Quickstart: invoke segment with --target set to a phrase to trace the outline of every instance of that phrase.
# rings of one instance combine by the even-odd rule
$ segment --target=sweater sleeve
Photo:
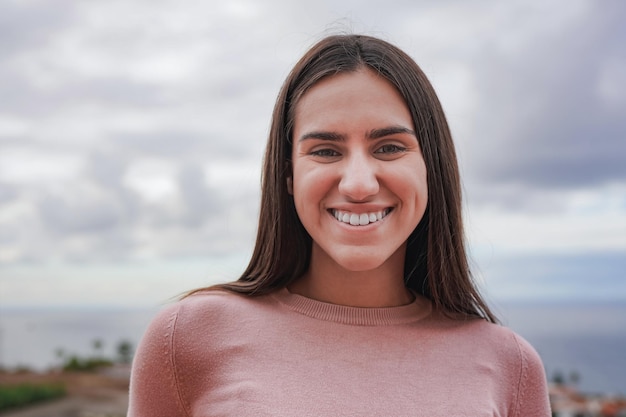
[[[518,391],[517,396],[518,400],[516,409],[513,414],[516,417],[536,416],[537,417],[550,417],[551,415],[547,383],[544,367],[542,362],[538,354],[532,346],[525,340],[517,335],[515,335],[520,350],[521,370],[518,386],[517,387]]]
[[[175,305],[164,309],[155,317],[149,326],[140,343],[134,358],[131,374],[128,417],[186,417],[190,415],[186,410],[180,394],[181,390],[177,377],[174,359],[174,335],[178,314],[178,309]]]

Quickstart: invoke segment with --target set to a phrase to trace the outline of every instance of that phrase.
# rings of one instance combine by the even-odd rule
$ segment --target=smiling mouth
[[[382,220],[393,210],[390,208],[379,211],[359,214],[340,210],[331,209],[329,211],[333,217],[340,222],[348,224],[355,226],[363,226]]]

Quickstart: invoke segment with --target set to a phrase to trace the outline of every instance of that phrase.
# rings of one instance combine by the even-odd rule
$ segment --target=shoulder
[[[501,366],[505,366],[514,373],[522,374],[530,370],[536,371],[540,370],[543,375],[543,365],[540,356],[531,344],[521,336],[509,328],[498,324],[491,323],[481,319],[469,319],[471,320],[461,321],[455,326],[465,339],[466,343],[470,343],[474,347],[473,354],[478,355],[480,351],[492,356]]]
[[[545,379],[544,367],[541,359],[538,353],[532,345],[524,338],[510,329],[499,325],[490,324],[491,330],[498,340],[502,340],[501,349],[505,351],[509,357],[509,365],[515,370],[519,372],[520,384],[529,379]]]
[[[148,330],[155,330],[161,334],[170,334],[173,336],[182,333],[209,331],[211,328],[232,326],[258,314],[262,307],[272,302],[267,296],[254,297],[238,294],[223,290],[208,290],[191,295],[165,307],[154,317]]]
[[[511,415],[516,416],[530,415],[537,416],[550,416],[548,390],[544,366],[539,354],[527,340],[509,328],[481,320],[472,325],[477,337],[482,340],[473,346],[484,346],[494,364],[499,367],[503,389],[503,393],[509,400]],[[491,346],[490,350],[487,346]]]
[[[142,352],[147,353],[153,358],[160,356],[172,365],[178,364],[181,358],[195,359],[195,354],[200,352],[198,348],[204,346],[215,345],[223,334],[232,332],[232,329],[240,328],[243,322],[258,319],[260,307],[269,303],[267,297],[252,297],[219,290],[212,290],[194,294],[164,307],[154,316],[146,330],[141,342]]]
[[[526,361],[541,364],[541,360],[538,354],[531,344],[521,336],[509,328],[501,325],[488,322],[484,320],[477,320],[474,324],[477,335],[484,339],[497,348],[497,350],[521,361]]]
[[[267,297],[250,297],[223,291],[206,291],[185,298],[163,308],[154,317],[145,332],[135,354],[131,376],[129,416],[150,415],[157,416],[190,415],[190,404],[202,394],[202,389],[210,379],[215,366],[235,346],[240,345],[238,338],[246,336],[240,331],[242,324],[254,320],[263,320],[259,313],[260,309],[270,304]],[[251,322],[249,327],[257,323]]]
[[[129,416],[175,416],[189,415],[189,386],[184,379],[193,374],[188,365],[193,363],[199,358],[191,340],[201,339],[199,343],[211,336],[202,331],[201,326],[206,326],[206,318],[215,317],[221,307],[223,296],[216,294],[192,296],[169,305],[160,310],[152,320],[145,332],[135,354],[131,373],[129,403]],[[192,338],[190,334],[197,336]]]
[[[515,358],[527,357],[534,361],[540,361],[538,354],[530,344],[522,337],[509,328],[499,324],[495,324],[479,318],[460,318],[456,319],[450,318],[439,312],[435,312],[431,317],[430,326],[447,337],[463,340],[465,346],[469,343],[477,347],[484,348],[490,347],[488,350],[494,353]]]
[[[430,325],[434,334],[447,341],[445,345],[450,346],[450,351],[463,360],[469,359],[476,363],[488,364],[498,371],[493,375],[497,375],[501,382],[506,382],[519,388],[521,395],[525,390],[525,386],[533,384],[539,387],[545,387],[545,373],[542,361],[538,353],[528,341],[512,330],[504,326],[476,318],[460,319],[453,319],[445,317],[442,313],[434,313]]]
[[[528,415],[535,415],[539,416],[550,415],[550,408],[547,381],[545,373],[545,369],[540,356],[531,344],[519,335],[505,328],[501,328],[507,330],[514,342],[512,347],[518,351],[517,360],[510,365],[515,372],[516,378],[511,382],[515,383],[517,400],[515,403],[516,407],[513,415],[517,416]]]

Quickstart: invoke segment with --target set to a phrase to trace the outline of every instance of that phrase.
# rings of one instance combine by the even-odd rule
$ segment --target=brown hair
[[[461,208],[461,190],[456,155],[449,128],[443,110],[432,86],[417,64],[403,51],[383,40],[363,35],[334,35],[325,38],[313,46],[292,69],[280,91],[274,108],[263,166],[260,215],[255,247],[247,269],[237,281],[212,287],[250,295],[262,295],[286,286],[304,274],[309,265],[311,252],[311,239],[298,218],[292,198],[287,189],[287,178],[291,176],[290,165],[295,107],[308,89],[324,78],[338,73],[355,71],[365,66],[390,81],[404,98],[412,117],[427,169],[428,205],[423,218],[408,239],[404,275],[406,286],[432,300],[436,308],[452,317],[478,316],[493,322],[497,320],[479,293],[471,276],[465,247]],[[189,294],[204,290],[199,288]]]

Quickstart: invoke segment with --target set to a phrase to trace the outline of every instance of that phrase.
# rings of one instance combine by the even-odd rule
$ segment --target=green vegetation
[[[69,352],[61,348],[55,349],[55,354],[58,360],[57,370],[65,372],[93,372],[103,368],[110,367],[117,363],[126,364],[131,364],[134,351],[132,343],[126,340],[120,341],[115,347],[115,358],[109,358],[104,351],[104,343],[101,339],[97,339],[92,342],[93,353],[84,356]],[[31,405],[45,401],[60,398],[67,395],[66,386],[62,383],[54,382],[40,383],[19,383],[7,384],[0,383],[0,416],[4,410]],[[0,365],[0,372],[17,375],[22,374],[31,374],[32,370],[23,366],[19,366],[11,370],[3,369]]]
[[[576,370],[571,370],[567,378],[564,373],[560,369],[556,369],[552,374],[550,381],[556,385],[567,385],[576,386],[580,383],[581,377],[580,373]]]
[[[113,362],[107,359],[103,358],[94,357],[86,358],[81,358],[75,355],[72,355],[66,359],[62,367],[63,371],[85,371],[87,372],[94,371],[100,368],[112,366]]]
[[[97,339],[92,342],[92,346],[94,350],[94,354],[88,357],[83,357],[73,354],[69,355],[63,349],[59,348],[55,350],[56,356],[61,360],[60,368],[64,371],[77,372],[89,372],[98,370],[98,369],[112,366],[116,362],[126,364],[132,362],[133,350],[133,345],[128,341],[120,341],[117,346],[117,359],[113,360],[105,357],[103,351],[104,344],[102,340]]]
[[[132,344],[128,341],[121,341],[117,346],[117,353],[119,362],[125,364],[129,364],[132,362],[133,354],[133,348]]]
[[[0,411],[36,403],[62,397],[66,395],[65,387],[61,384],[22,384],[18,385],[0,385]]]

